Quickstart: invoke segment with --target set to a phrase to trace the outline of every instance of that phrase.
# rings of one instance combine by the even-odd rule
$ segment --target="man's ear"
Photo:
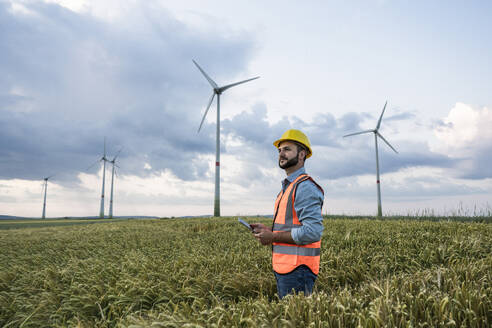
[[[304,149],[303,149],[299,152],[304,152],[303,162],[305,162],[307,155],[307,151]]]

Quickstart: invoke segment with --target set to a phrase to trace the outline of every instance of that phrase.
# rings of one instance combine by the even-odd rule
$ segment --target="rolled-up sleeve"
[[[308,180],[298,185],[295,200],[294,207],[300,222],[302,223],[302,226],[291,230],[291,235],[296,244],[301,245],[309,244],[320,240],[323,230],[322,206],[324,198],[323,194],[315,184]]]

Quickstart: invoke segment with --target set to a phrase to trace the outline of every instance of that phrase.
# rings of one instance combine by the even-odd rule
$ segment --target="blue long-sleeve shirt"
[[[307,180],[298,185],[294,204],[294,208],[297,214],[299,221],[303,224],[299,228],[291,229],[291,235],[296,244],[301,245],[309,244],[320,240],[324,228],[322,223],[323,221],[321,208],[323,204],[324,196],[318,187],[311,181]],[[306,173],[305,168],[302,167],[290,175],[282,181],[282,189],[285,190],[289,184],[302,174]]]

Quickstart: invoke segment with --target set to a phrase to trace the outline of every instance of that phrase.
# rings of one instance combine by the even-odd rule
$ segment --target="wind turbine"
[[[209,110],[215,95],[217,95],[217,102],[216,135],[216,151],[215,188],[214,211],[214,216],[219,218],[220,214],[220,95],[226,90],[230,88],[259,78],[259,76],[238,82],[230,84],[223,86],[218,86],[216,82],[212,80],[198,64],[198,63],[193,60],[193,62],[200,71],[211,85],[213,89],[213,93],[210,99],[207,107],[202,119],[199,127],[198,132],[200,132],[202,126],[206,116]]]
[[[109,218],[113,218],[113,189],[114,183],[115,167],[115,163],[116,159],[121,151],[121,148],[115,156],[114,156],[113,160],[109,161],[112,165],[112,171],[111,186],[110,201],[109,214]]]
[[[47,190],[48,180],[54,175],[51,176],[44,178],[43,186],[44,192],[44,194],[43,209],[42,214],[42,219],[45,219],[46,215],[46,204]]]
[[[104,150],[103,157],[99,160],[102,161],[103,161],[103,169],[102,188],[101,199],[100,208],[100,212],[99,216],[102,220],[104,217],[104,205],[105,185],[105,171],[106,162],[108,161],[106,157],[106,138],[104,138]]]
[[[343,136],[344,137],[368,133],[374,133],[375,147],[376,158],[377,186],[378,213],[378,217],[382,216],[381,196],[380,185],[380,175],[379,168],[378,145],[378,136],[396,153],[398,153],[394,147],[379,133],[379,130],[384,112],[387,104],[387,101],[386,101],[376,127],[375,129],[371,130],[367,130],[350,134]]]

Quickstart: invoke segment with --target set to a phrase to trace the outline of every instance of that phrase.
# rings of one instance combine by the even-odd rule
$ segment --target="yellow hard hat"
[[[307,158],[311,157],[312,153],[312,151],[309,140],[305,134],[299,130],[293,129],[288,129],[282,136],[282,137],[274,142],[273,145],[278,148],[280,143],[284,141],[294,141],[299,143],[303,145],[307,148],[308,152],[306,156],[306,158]]]

